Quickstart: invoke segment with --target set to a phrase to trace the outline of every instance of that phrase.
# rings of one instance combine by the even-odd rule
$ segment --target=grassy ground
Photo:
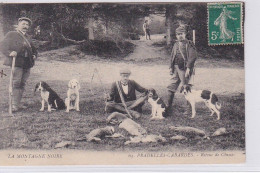
[[[134,144],[124,147],[124,143],[129,137],[118,139],[106,139],[97,144],[97,143],[76,140],[82,138],[93,129],[106,126],[106,116],[104,112],[104,103],[102,99],[102,88],[95,87],[93,96],[89,90],[89,84],[83,82],[81,91],[86,91],[81,93],[80,112],[71,111],[69,114],[64,111],[57,111],[50,113],[37,111],[41,108],[39,93],[35,96],[29,91],[24,101],[29,104],[29,108],[15,114],[15,117],[8,117],[7,112],[8,106],[6,100],[1,100],[0,110],[3,112],[0,118],[0,149],[13,149],[17,148],[32,149],[53,149],[58,142],[65,141],[70,141],[75,142],[75,146],[68,146],[72,149],[95,150],[117,150],[121,151],[134,150],[139,150],[158,151],[171,151],[175,149],[182,149],[195,151],[208,150],[243,150],[245,147],[245,141],[244,100],[243,94],[232,98],[220,95],[220,99],[223,104],[221,121],[217,121],[215,117],[209,117],[210,112],[203,104],[198,105],[197,116],[194,120],[183,115],[184,108],[181,106],[184,102],[183,96],[178,95],[174,106],[173,116],[167,118],[161,121],[150,120],[150,107],[148,103],[144,107],[144,115],[137,122],[141,124],[150,134],[160,134],[167,138],[167,142],[163,143],[139,144]],[[218,128],[224,127],[228,130],[229,134],[213,138],[211,140],[203,139],[191,138],[187,141],[176,142],[169,139],[175,134],[168,127],[173,125],[182,126],[190,126],[205,130],[207,134],[211,134]],[[64,92],[58,92],[63,99],[66,95],[66,82],[47,81],[54,90]],[[164,100],[166,96],[163,88],[156,88]],[[8,98],[7,94],[2,93],[1,98]],[[1,85],[1,91],[3,91],[3,85]]]

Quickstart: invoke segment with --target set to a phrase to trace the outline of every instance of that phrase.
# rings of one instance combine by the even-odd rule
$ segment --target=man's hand
[[[185,74],[185,78],[188,78],[190,75],[190,68],[187,68]]]
[[[17,52],[16,51],[12,51],[9,55],[9,56],[14,57],[18,56],[17,55]]]
[[[33,60],[36,60],[37,57],[35,56],[37,55],[33,55]]]

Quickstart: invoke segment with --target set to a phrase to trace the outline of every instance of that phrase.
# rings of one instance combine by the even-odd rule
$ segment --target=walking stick
[[[15,64],[16,58],[16,56],[13,56],[12,62],[11,73],[10,77],[9,90],[9,114],[12,115],[12,105],[13,99],[12,101],[13,91],[13,77]]]
[[[93,83],[93,80],[96,73],[97,75],[97,76],[101,85],[102,89],[104,94],[108,94],[107,93],[104,87],[103,83],[101,79],[101,77],[98,70],[97,69],[96,67],[93,72],[93,74],[91,78],[91,80],[90,84],[91,82],[90,87],[92,88],[90,88],[92,95],[94,95],[92,83]]]

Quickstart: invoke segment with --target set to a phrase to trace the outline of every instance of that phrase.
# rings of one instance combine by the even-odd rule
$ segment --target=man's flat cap
[[[32,23],[32,22],[29,18],[25,17],[22,17],[18,19],[18,22],[23,21],[28,21],[30,26]]]
[[[120,70],[120,74],[131,74],[131,72],[128,68],[124,68]]]
[[[181,33],[185,32],[186,34],[186,27],[184,26],[180,26],[176,29],[176,33]]]

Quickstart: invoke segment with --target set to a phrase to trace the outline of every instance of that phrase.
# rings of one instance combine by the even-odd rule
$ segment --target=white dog
[[[159,97],[154,89],[149,89],[148,92],[148,102],[151,104],[152,108],[152,112],[151,117],[152,115],[151,119],[164,119],[166,113],[165,108],[166,110],[166,106],[162,99],[160,98]]]
[[[191,104],[192,110],[192,117],[190,118],[194,118],[196,114],[195,104],[199,102],[204,102],[207,107],[211,110],[211,115],[212,117],[215,112],[217,115],[217,120],[221,119],[220,118],[220,111],[221,105],[218,101],[218,99],[216,95],[210,91],[206,90],[194,90],[192,89],[192,85],[188,84],[189,85],[183,85],[181,88],[180,92],[183,93],[187,101]]]
[[[69,81],[68,86],[69,88],[67,92],[67,98],[65,100],[66,108],[66,112],[70,112],[68,111],[75,109],[76,111],[80,111],[79,106],[79,94],[80,84],[78,80],[77,79],[73,79]]]

